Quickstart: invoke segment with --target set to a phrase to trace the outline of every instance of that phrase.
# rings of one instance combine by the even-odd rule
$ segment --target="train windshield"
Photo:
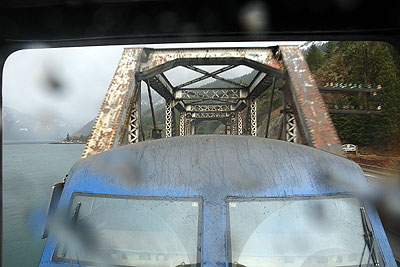
[[[68,219],[73,230],[69,232],[76,236],[69,236],[68,228],[60,239],[53,256],[53,260],[90,265],[94,263],[104,263],[108,266],[181,266],[195,266],[200,256],[199,248],[200,244],[199,233],[201,200],[194,198],[136,198],[105,195],[81,194],[75,194],[72,199]]]
[[[376,256],[378,249],[373,250],[372,256],[364,238],[362,214],[360,210],[360,203],[357,199],[349,197],[339,197],[337,198],[276,199],[234,200],[228,202],[229,211],[230,259],[232,263],[247,266],[366,266],[373,265],[373,261],[377,261]]]

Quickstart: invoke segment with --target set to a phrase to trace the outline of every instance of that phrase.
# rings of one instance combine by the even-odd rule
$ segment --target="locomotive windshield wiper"
[[[366,208],[362,207],[360,208],[362,224],[364,233],[364,240],[365,242],[363,250],[360,261],[359,266],[360,267],[362,266],[362,261],[364,257],[365,248],[368,246],[369,252],[368,260],[366,266],[370,266],[369,265],[371,258],[374,266],[379,266],[375,252],[374,247],[374,238],[375,240],[373,233],[370,229],[368,225],[366,217],[365,209]]]
[[[238,263],[229,263],[229,266],[232,267],[246,267],[248,266]]]

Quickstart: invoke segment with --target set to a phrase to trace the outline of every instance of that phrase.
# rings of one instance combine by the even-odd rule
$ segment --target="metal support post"
[[[226,131],[227,135],[232,135],[232,122],[231,118],[227,118],[226,123],[227,121],[226,126]]]
[[[190,132],[191,130],[191,135],[195,135],[196,133],[196,120],[192,120],[190,127],[191,126]]]
[[[172,108],[171,111],[171,136],[176,136],[177,134],[176,123],[175,108]]]
[[[250,99],[250,113],[251,130],[251,134],[252,136],[256,136],[257,134],[257,110],[256,99],[257,98],[253,97],[251,98]]]
[[[280,133],[280,140],[286,140],[286,116],[287,102],[286,95],[284,91],[285,89],[282,88],[281,92],[282,94],[282,108],[283,106],[282,115],[282,121]]]
[[[243,112],[238,112],[237,117],[238,118],[237,121],[237,125],[238,135],[243,135]]]
[[[192,119],[188,118],[186,118],[185,129],[185,135],[189,135],[191,134],[190,129],[191,131],[191,123]]]
[[[270,118],[271,120],[272,107],[274,96],[276,80],[276,77],[274,77],[273,80],[271,96],[270,98],[269,109],[267,121],[265,136],[265,138],[268,138],[269,132]]]
[[[231,133],[232,135],[236,135],[238,134],[237,127],[237,111],[234,116],[231,119]]]
[[[128,143],[132,144],[135,143],[139,142],[140,132],[140,118],[141,110],[140,112],[141,104],[141,90],[140,83],[137,83],[138,88],[137,89],[136,99],[134,101],[131,113],[129,118],[128,133]]]
[[[166,138],[172,137],[172,101],[169,99],[167,99],[166,102],[166,107],[165,112],[166,118],[165,123],[166,123],[165,127],[166,133]]]
[[[186,113],[184,112],[180,112],[179,119],[179,134],[180,136],[184,136],[185,134],[185,119],[186,121],[185,117]]]
[[[250,108],[250,101],[248,100],[246,101],[247,107],[245,113],[244,129],[244,133],[247,135],[250,135],[251,133],[251,118],[250,113],[251,115]]]
[[[286,131],[286,140],[289,142],[297,143],[298,142],[297,131],[297,126],[294,114],[292,112],[288,112],[287,114],[288,120],[287,118]]]

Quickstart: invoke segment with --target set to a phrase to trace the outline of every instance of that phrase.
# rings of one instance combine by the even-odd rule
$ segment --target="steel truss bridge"
[[[346,89],[329,87],[318,88],[311,74],[304,57],[299,49],[293,45],[261,48],[213,48],[191,49],[168,49],[126,48],[123,53],[96,120],[82,157],[86,157],[128,143],[136,143],[145,139],[141,123],[141,87],[142,81],[146,83],[151,105],[152,106],[150,86],[165,99],[165,137],[170,137],[196,134],[196,124],[203,120],[217,120],[225,125],[225,134],[257,136],[257,106],[256,99],[266,90],[272,88],[271,103],[275,92],[282,94],[283,110],[280,139],[304,144],[341,155],[341,143],[328,113],[340,113],[340,111],[328,110],[320,93],[347,93]],[[198,72],[200,76],[184,83],[173,86],[164,72],[179,66]],[[225,78],[220,75],[239,66],[246,66],[256,70],[256,74],[250,83],[246,84]],[[209,78],[222,81],[229,86],[222,88],[197,88],[192,85]],[[224,66],[214,71],[207,71],[198,67],[204,65]],[[271,105],[265,137],[267,137],[271,110]],[[179,118],[176,126],[175,117],[177,112]],[[278,81],[283,86],[275,88]],[[152,107],[153,121],[155,128],[154,112]]]

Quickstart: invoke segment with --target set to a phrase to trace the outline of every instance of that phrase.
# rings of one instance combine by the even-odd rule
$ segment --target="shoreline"
[[[50,140],[2,140],[2,145],[15,145],[32,144],[87,144],[85,143],[62,143],[58,141]]]
[[[55,142],[51,142],[47,144],[87,144],[85,143],[78,143],[72,142],[74,143],[69,143]]]

